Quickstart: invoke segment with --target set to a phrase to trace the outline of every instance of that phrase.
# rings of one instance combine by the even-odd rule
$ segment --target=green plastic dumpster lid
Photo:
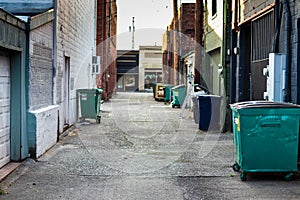
[[[289,103],[276,102],[268,101],[248,101],[244,102],[240,102],[232,104],[230,104],[230,107],[233,108],[237,109],[254,108],[300,108],[300,106],[295,104]]]
[[[97,93],[100,94],[98,93],[102,94],[103,93],[103,89],[101,88],[96,88],[96,93]]]
[[[180,88],[182,88],[186,87],[183,83],[182,85],[178,85],[172,88],[172,90]]]

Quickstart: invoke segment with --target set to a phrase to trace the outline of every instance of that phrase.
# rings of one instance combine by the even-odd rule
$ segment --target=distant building
[[[184,67],[181,61],[181,57],[194,50],[195,46],[195,40],[194,42],[195,34],[195,3],[182,3],[179,8],[178,13],[177,11],[178,16],[175,16],[165,32],[163,39],[163,67],[163,73],[164,80],[168,83],[175,84],[173,85],[184,84],[186,81],[186,77],[183,76],[184,71]]]
[[[103,99],[107,99],[111,98],[116,88],[116,60],[117,52],[116,48],[117,20],[117,10],[116,1],[112,0],[97,0],[97,34],[96,38],[97,42],[97,51],[96,55],[100,61],[100,70],[97,76],[97,84],[96,82],[98,88],[103,88],[103,92],[102,97]]]
[[[151,83],[156,82],[162,82],[162,47],[160,46],[140,46],[139,51],[139,89],[140,91],[152,88]]]
[[[117,91],[124,92],[131,91],[138,91],[139,83],[139,51],[133,50],[118,50],[117,53]]]

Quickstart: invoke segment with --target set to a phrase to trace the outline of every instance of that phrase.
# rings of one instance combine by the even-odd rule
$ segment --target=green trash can
[[[171,91],[171,90],[174,86],[175,85],[167,84],[164,86],[164,101],[166,102],[170,102],[172,100]]]
[[[247,179],[247,173],[258,172],[281,172],[286,173],[284,179],[289,180],[293,177],[293,173],[297,171],[298,150],[299,130],[299,126],[300,106],[292,104],[262,101],[251,101],[247,102],[243,102],[230,105],[232,112],[233,120],[233,138],[235,150],[235,163],[232,170],[241,171],[240,177],[242,181]]]
[[[180,85],[176,86],[171,89],[172,93],[172,107],[175,108],[175,106],[179,106],[180,107],[183,103],[185,99],[186,95],[186,86],[184,85]]]
[[[102,94],[103,90],[99,88],[95,88],[97,89],[78,89],[77,92],[78,97],[79,101],[79,106],[80,110],[79,117],[81,119],[89,118],[96,119],[96,123],[100,123],[101,119],[100,111]]]

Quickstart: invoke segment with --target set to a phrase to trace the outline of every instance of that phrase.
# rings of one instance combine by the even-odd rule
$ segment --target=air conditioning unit
[[[265,99],[269,100],[270,101],[280,102],[284,102],[285,87],[286,81],[286,56],[285,54],[277,53],[270,53],[269,56],[269,64],[266,69],[265,67],[263,71],[263,72],[267,77],[267,90],[264,94]]]
[[[100,74],[100,56],[93,56],[92,59],[92,73],[95,74]]]

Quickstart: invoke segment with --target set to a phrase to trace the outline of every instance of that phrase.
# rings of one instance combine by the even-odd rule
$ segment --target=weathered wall
[[[30,32],[30,62],[29,95],[29,109],[34,110],[51,105],[52,105],[53,101],[52,89],[53,75],[53,22],[51,21],[44,25],[35,29]]]
[[[240,21],[242,22],[252,16],[258,13],[262,10],[269,6],[275,2],[274,0],[267,0],[263,1],[259,0],[242,0],[241,2],[241,6],[240,10],[241,12]]]
[[[29,98],[28,105],[29,108],[28,113],[28,135],[29,149],[31,156],[36,158],[39,157],[49,149],[56,143],[58,134],[57,132],[58,122],[58,106],[53,105],[53,41],[54,36],[53,35],[53,30],[54,10],[49,11],[30,18],[29,23],[30,30],[29,37],[29,57],[28,94]]]
[[[10,140],[12,145],[10,147],[10,160],[19,161],[27,157],[28,155],[28,151],[26,125],[26,97],[25,93],[26,89],[25,75],[26,68],[25,64],[27,51],[26,46],[26,24],[15,17],[0,9],[0,49],[6,53],[10,58],[10,79],[11,89],[9,94],[10,96],[10,117],[8,118],[10,121]],[[4,155],[0,155],[1,157]]]
[[[116,88],[116,64],[115,60],[117,56],[116,44],[117,24],[117,10],[116,1],[112,0],[98,0],[97,3],[97,56],[101,57],[100,63],[101,62],[100,74],[97,75],[97,87],[103,88],[103,92],[102,97],[104,99],[109,99],[113,94]]]
[[[52,105],[54,106],[49,106],[44,108],[32,111],[29,111],[28,116],[28,121],[29,121],[28,125],[29,151],[32,157],[37,158],[44,154],[44,153],[57,143],[57,135],[58,113],[58,106]]]
[[[95,21],[94,17],[95,7],[95,0],[57,0],[57,27],[56,32],[57,38],[56,45],[57,49],[56,56],[55,99],[55,103],[60,104],[59,119],[59,129],[62,133],[64,124],[66,123],[71,125],[75,123],[77,119],[76,108],[76,89],[81,88],[90,88],[93,86],[93,82],[91,72],[92,56],[95,51],[94,39]],[[68,87],[64,85],[65,61],[66,57],[70,59],[70,68],[69,87],[67,88],[69,92],[68,109],[64,117],[64,109],[67,109],[64,105],[64,87]]]

